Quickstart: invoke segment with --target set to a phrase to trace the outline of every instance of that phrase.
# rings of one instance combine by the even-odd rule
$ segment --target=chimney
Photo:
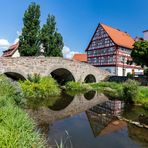
[[[148,30],[144,30],[146,31],[143,31],[144,35],[144,40],[147,40],[148,42]]]

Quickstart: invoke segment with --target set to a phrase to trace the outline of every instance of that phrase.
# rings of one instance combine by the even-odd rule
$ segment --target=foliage
[[[111,99],[121,99],[122,95],[123,87],[122,89],[122,84],[121,83],[109,82],[101,82],[97,83],[94,83],[90,84],[94,90],[98,90],[102,92]]]
[[[19,83],[12,82],[11,79],[8,78],[3,75],[0,75],[0,96],[14,97],[13,98],[14,100],[17,105],[19,104],[19,105],[24,103],[24,100],[22,92],[19,85],[17,84]]]
[[[123,85],[123,98],[125,102],[129,103],[133,103],[139,96],[139,91],[138,84],[139,86],[138,82],[137,82],[133,80],[130,80],[130,79],[126,81]]]
[[[41,78],[40,74],[36,74],[36,73],[33,75],[28,75],[28,80],[31,82],[35,83],[39,83],[41,79]]]
[[[73,147],[69,134],[67,130],[65,130],[65,134],[63,140],[62,138],[59,144],[55,139],[56,147],[59,148],[67,148],[65,147],[72,148]]]
[[[134,62],[138,65],[139,65],[143,66],[141,67],[148,66],[148,41],[138,41],[134,43],[134,47],[132,51],[131,56],[133,60],[133,62]]]
[[[28,115],[19,108],[17,107],[13,104],[9,102],[9,100],[10,98],[2,96],[4,97],[1,97],[0,95],[0,102],[3,100],[5,100],[5,105],[4,105],[0,107],[0,134],[0,143],[1,147],[7,147],[5,148],[12,147],[43,147],[43,143],[42,143],[40,138],[41,138],[38,133],[34,131],[35,127],[35,126],[34,122],[30,119]]]
[[[147,76],[148,76],[148,69],[147,67],[144,71],[144,75]]]
[[[67,82],[65,86],[66,86],[66,90],[71,91],[87,91],[92,89],[92,87],[88,84],[79,82],[69,81],[71,82]]]
[[[148,87],[141,86],[140,88],[139,86],[139,92],[140,90],[139,96],[136,100],[136,103],[140,103],[140,104],[144,105],[144,107],[148,109]]]
[[[22,88],[25,98],[32,98],[41,99],[48,98],[52,96],[56,96],[60,94],[60,90],[57,83],[53,78],[49,77],[42,77],[38,83],[27,80],[25,81],[20,81],[20,84]],[[34,79],[33,77],[32,79]]]
[[[34,3],[31,3],[26,11],[25,10],[23,21],[24,27],[23,25],[22,33],[19,38],[19,46],[18,50],[19,50],[21,56],[35,56],[40,55],[41,46],[42,44],[44,48],[44,52],[45,56],[58,56],[62,57],[63,56],[62,51],[64,45],[63,40],[63,39],[60,33],[57,32],[56,25],[55,17],[52,15],[48,15],[47,21],[46,24],[45,23],[40,31],[40,6],[33,2]]]
[[[129,78],[133,78],[135,76],[129,72],[127,74],[128,79]]]
[[[64,46],[63,42],[63,39],[60,33],[57,32],[56,25],[55,17],[52,15],[48,15],[47,21],[46,24],[44,24],[41,30],[41,43],[42,43],[44,48],[44,52],[45,56],[58,56],[62,57],[63,56],[62,54],[63,44]]]
[[[23,21],[24,26],[22,30],[22,33],[19,38],[19,46],[18,50],[19,50],[21,56],[34,56],[38,54],[39,52],[39,47],[40,43],[39,42],[40,26],[40,19],[39,21],[40,15],[40,6],[35,3],[31,3],[28,8],[25,12],[24,16]]]
[[[16,103],[16,99],[19,95],[16,90],[14,82],[10,81],[10,79],[9,79],[4,76],[0,76],[0,146],[4,148],[15,147],[44,147],[43,144],[44,146],[43,142],[40,142],[43,140],[39,134],[39,133],[35,131],[35,125],[34,123],[25,112],[18,107]]]

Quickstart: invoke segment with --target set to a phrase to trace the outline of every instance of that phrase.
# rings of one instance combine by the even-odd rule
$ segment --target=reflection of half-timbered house
[[[141,67],[134,65],[128,65],[126,61],[131,60],[130,54],[133,47],[134,42],[135,42],[133,38],[128,34],[126,33],[103,24],[99,24],[88,46],[86,50],[88,59],[88,63],[97,67],[99,67],[108,71],[112,74],[120,76],[126,76],[128,72],[129,73],[142,74],[143,70],[142,71]]]

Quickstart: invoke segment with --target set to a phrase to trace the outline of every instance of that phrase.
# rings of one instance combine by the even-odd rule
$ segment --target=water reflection
[[[96,93],[93,99],[91,101],[86,99],[83,94],[77,95],[74,96],[74,98],[70,96],[70,98],[65,98],[61,98],[54,103],[49,107],[44,106],[37,108],[39,109],[34,110],[31,108],[27,110],[31,116],[37,123],[38,124],[52,123],[58,120],[69,117],[74,115],[85,111],[91,108],[97,104],[99,104],[108,100],[108,99],[104,94]],[[66,96],[68,97],[68,95]]]
[[[87,148],[108,147],[110,144],[110,147],[133,147],[148,146],[148,142],[147,135],[148,131],[145,129],[138,128],[132,125],[130,125],[123,121],[119,121],[116,117],[119,115],[125,115],[130,118],[131,114],[126,109],[124,113],[124,102],[117,100],[110,100],[103,94],[98,93],[94,92],[90,92],[85,94],[76,95],[72,97],[68,95],[64,98],[61,98],[61,100],[57,100],[50,108],[46,107],[42,107],[37,109],[38,110],[29,109],[28,112],[37,123],[39,128],[41,129],[42,133],[44,133],[50,144],[55,145],[55,140],[59,143],[65,134],[65,129],[69,134],[74,148],[80,148],[84,147]],[[139,109],[139,114],[143,111]],[[127,115],[130,114],[130,116]],[[133,117],[133,112],[132,115]]]
[[[69,95],[64,92],[62,92],[61,96],[52,104],[54,105],[49,106],[50,109],[54,111],[59,111],[65,108],[73,101],[74,97]]]
[[[130,124],[128,124],[128,131],[129,137],[130,137],[134,140],[141,144],[142,147],[148,147],[148,129],[138,127],[134,125]]]
[[[96,91],[92,91],[94,90],[90,91],[84,94],[84,97],[88,100],[90,100],[94,98],[96,93]]]
[[[106,130],[106,129],[104,128],[110,128],[108,129],[107,130],[108,131],[113,132],[113,129],[116,130],[119,128],[121,128],[121,126],[117,128],[113,126],[115,125],[110,122],[113,121],[117,120],[116,116],[120,114],[121,114],[121,111],[122,113],[124,107],[124,103],[122,101],[114,100],[113,101],[109,100],[110,101],[107,101],[101,104],[99,104],[90,109],[86,111],[87,115],[88,118],[94,135],[95,137],[99,135],[100,134],[102,130]],[[120,124],[122,124],[118,122],[120,121],[116,122],[113,123]],[[124,126],[127,124],[122,123],[124,128]]]

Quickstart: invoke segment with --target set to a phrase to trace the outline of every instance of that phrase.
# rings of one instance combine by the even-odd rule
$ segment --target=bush
[[[3,75],[0,75],[0,96],[7,96],[11,98],[14,98],[12,99],[16,101],[14,102],[18,105],[22,104],[24,101],[24,100],[21,88],[20,89],[19,83],[15,82]]]
[[[92,87],[88,84],[79,82],[69,81],[71,82],[67,82],[65,86],[66,88],[66,90],[71,91],[87,91],[92,89]]]
[[[148,76],[148,68],[144,70],[144,75],[147,76]]]
[[[126,103],[134,103],[134,102],[139,96],[139,88],[138,87],[139,83],[133,80],[127,80],[123,85],[123,98]]]
[[[127,74],[128,79],[129,78],[133,78],[135,76],[129,72]]]
[[[41,98],[48,98],[52,96],[56,96],[60,95],[60,91],[61,92],[59,87],[58,86],[57,82],[52,78],[50,77],[44,77],[40,78],[40,81],[36,82],[27,80],[25,81],[20,81],[20,84],[22,88],[25,98],[36,98],[34,99]]]

